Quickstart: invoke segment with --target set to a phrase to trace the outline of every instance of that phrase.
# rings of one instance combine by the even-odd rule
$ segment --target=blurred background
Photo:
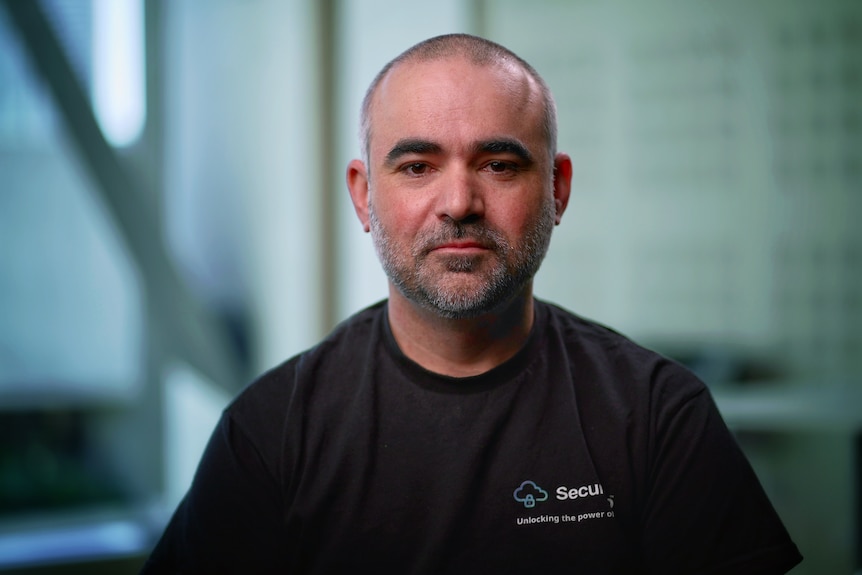
[[[341,319],[386,296],[386,283],[371,245],[354,216],[342,177],[348,160],[357,156],[358,107],[366,87],[382,64],[417,41],[443,32],[468,31],[504,43],[533,64],[554,90],[560,111],[560,149],[571,153],[575,166],[573,199],[537,281],[536,294],[612,327],[689,365],[705,379],[806,559],[793,574],[862,574],[862,225],[862,3],[854,0],[727,0],[723,2],[654,0],[435,0],[434,4],[408,0],[0,0],[0,574],[135,573],[187,487],[219,411],[253,376],[313,344]]]

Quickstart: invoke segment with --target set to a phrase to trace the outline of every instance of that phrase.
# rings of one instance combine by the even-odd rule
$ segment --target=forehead
[[[529,74],[519,66],[505,62],[479,66],[459,57],[427,61],[402,63],[393,68],[378,86],[370,107],[370,150],[373,157],[385,152],[392,143],[405,138],[426,139],[454,149],[462,145],[466,147],[476,141],[502,137],[517,139],[530,147],[544,145],[544,112],[540,88]]]

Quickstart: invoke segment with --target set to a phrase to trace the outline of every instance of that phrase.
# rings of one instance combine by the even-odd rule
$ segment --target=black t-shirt
[[[453,378],[431,373],[404,356],[391,336],[385,301],[354,316],[314,348],[269,371],[240,394],[225,411],[203,457],[192,486],[145,567],[145,573],[360,573],[437,574],[456,573],[713,574],[784,573],[802,559],[720,416],[705,386],[685,369],[610,330],[538,301],[533,330],[524,348],[504,364],[476,377]]]

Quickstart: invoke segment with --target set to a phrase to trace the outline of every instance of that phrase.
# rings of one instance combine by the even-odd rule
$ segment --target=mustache
[[[469,240],[477,243],[488,249],[497,250],[506,249],[508,245],[503,234],[494,228],[482,222],[462,222],[450,220],[446,220],[438,227],[421,235],[417,244],[419,255],[426,255],[438,246],[454,241]]]

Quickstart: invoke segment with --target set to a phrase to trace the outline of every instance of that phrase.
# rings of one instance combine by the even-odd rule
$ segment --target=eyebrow
[[[441,153],[442,149],[440,145],[430,141],[418,139],[404,139],[398,141],[387,154],[384,161],[385,165],[391,165],[395,163],[402,157],[406,155],[417,154],[416,155]]]
[[[517,157],[527,164],[532,164],[534,160],[533,156],[525,146],[517,140],[511,139],[496,140],[480,141],[475,145],[474,150],[476,153],[505,154],[511,154]]]
[[[408,155],[438,154],[442,152],[442,146],[432,141],[415,138],[400,139],[385,156],[384,164],[388,166],[394,165],[402,157]],[[527,164],[534,164],[534,157],[523,144],[513,139],[493,139],[478,142],[473,146],[475,154],[511,154],[517,157]]]

